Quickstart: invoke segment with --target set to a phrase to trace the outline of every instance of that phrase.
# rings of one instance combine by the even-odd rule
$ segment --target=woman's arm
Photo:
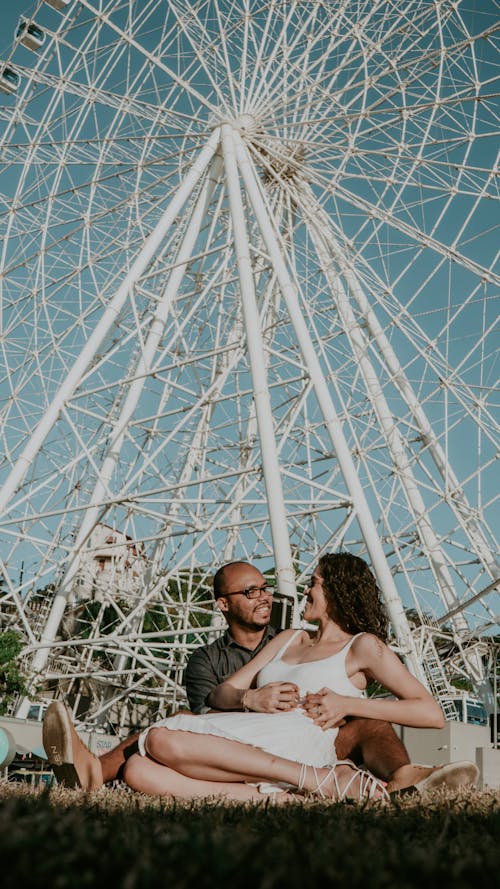
[[[287,630],[280,633],[266,644],[264,648],[247,663],[223,683],[214,688],[208,698],[209,705],[215,709],[222,710],[240,710],[246,708],[263,712],[273,712],[277,709],[289,709],[288,704],[299,690],[293,683],[271,683],[260,689],[252,689],[252,685],[258,673],[266,664],[270,662],[297,630]],[[287,707],[279,707],[280,700],[284,703],[286,698]]]
[[[355,672],[363,672],[368,680],[376,680],[398,699],[392,700],[373,698],[359,698],[336,694],[332,689],[322,689],[318,696],[308,695],[305,708],[317,724],[324,728],[335,727],[345,716],[358,716],[378,719],[407,726],[427,728],[443,728],[445,721],[441,708],[424,686],[405,667],[394,652],[378,638],[370,634],[364,634],[355,640],[348,655]],[[320,712],[316,717],[315,710],[319,705]]]

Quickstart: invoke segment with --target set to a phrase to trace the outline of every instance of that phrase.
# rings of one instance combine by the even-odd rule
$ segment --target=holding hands
[[[243,709],[264,713],[273,713],[293,710],[296,706],[301,706],[316,725],[325,730],[343,725],[348,712],[348,697],[336,693],[325,687],[316,693],[309,693],[301,700],[299,688],[295,683],[283,682],[271,682],[264,686],[254,689],[247,689],[242,696],[241,705]]]
[[[324,730],[341,726],[345,724],[348,713],[348,706],[349,698],[334,692],[327,688],[322,688],[318,693],[308,693],[303,700],[302,705],[308,716],[313,719],[314,723]]]
[[[285,682],[272,682],[259,688],[253,689],[247,689],[243,694],[241,702],[242,708],[256,712],[265,713],[272,713],[291,710],[298,706],[299,700],[299,687],[293,683]]]

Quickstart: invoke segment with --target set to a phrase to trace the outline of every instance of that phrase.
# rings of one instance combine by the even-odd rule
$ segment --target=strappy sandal
[[[372,774],[357,767],[350,760],[341,760],[331,767],[326,776],[320,779],[315,767],[302,764],[299,776],[298,790],[309,796],[316,796],[322,799],[336,801],[374,799],[377,791],[381,791],[381,796],[376,799],[385,802],[390,802],[390,797],[383,783]],[[349,766],[354,772],[341,790],[335,768],[342,765]],[[316,786],[313,790],[304,790],[308,768],[312,769]],[[335,796],[333,797],[326,794],[323,789],[333,775],[334,782]],[[355,794],[348,794],[350,788],[359,777],[359,784]]]

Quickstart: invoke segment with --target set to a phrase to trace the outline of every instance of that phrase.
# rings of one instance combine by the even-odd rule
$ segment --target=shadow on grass
[[[345,889],[398,889],[471,888],[497,885],[500,860],[500,792],[434,792],[421,801],[413,797],[387,807],[372,803],[359,805],[314,803],[277,807],[265,802],[257,805],[170,802],[117,789],[108,789],[91,795],[58,787],[40,791],[5,783],[0,785],[0,828],[2,889],[24,886],[57,889],[104,886],[131,889],[154,886],[196,889],[251,886],[255,889],[293,889],[306,886],[341,887]]]

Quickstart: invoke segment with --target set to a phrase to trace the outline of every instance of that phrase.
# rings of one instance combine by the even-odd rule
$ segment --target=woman
[[[262,794],[272,792],[277,803],[293,800],[292,788],[335,799],[387,796],[382,784],[372,776],[335,757],[335,739],[340,725],[351,716],[364,716],[417,727],[443,727],[444,721],[441,709],[418,680],[412,676],[386,644],[388,622],[373,574],[362,559],[347,553],[323,555],[309,586],[303,620],[318,623],[317,631],[287,630],[275,637],[251,661],[211,693],[211,705],[222,711],[199,716],[184,713],[158,722],[140,735],[139,753],[132,756],[125,765],[124,779],[134,790],[183,798],[218,796],[234,800],[262,800]],[[253,687],[276,681],[292,683],[298,690],[282,713],[233,712],[244,707]],[[363,693],[371,680],[379,681],[397,700],[367,699]]]

